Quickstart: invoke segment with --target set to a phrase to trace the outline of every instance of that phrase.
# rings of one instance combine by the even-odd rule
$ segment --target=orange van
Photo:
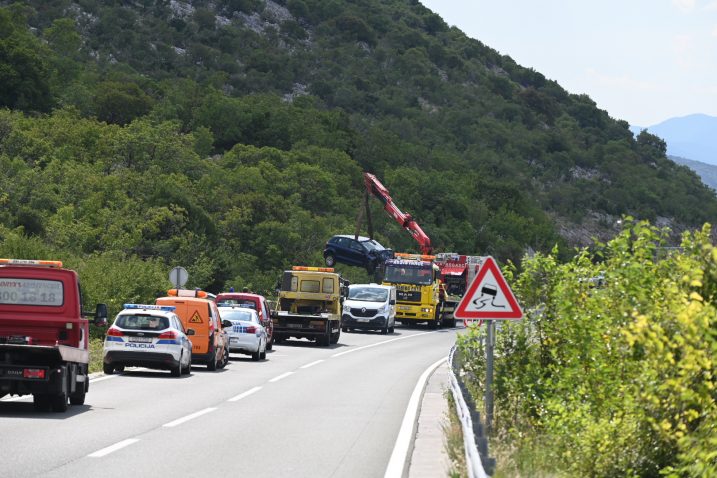
[[[185,328],[192,328],[196,333],[191,337],[192,347],[192,364],[205,364],[208,370],[214,371],[218,368],[222,368],[229,362],[229,356],[227,335],[224,331],[220,316],[215,302],[209,299],[206,292],[202,291],[175,289],[169,289],[167,297],[156,298],[156,305],[167,305],[175,307],[174,313],[179,317]]]

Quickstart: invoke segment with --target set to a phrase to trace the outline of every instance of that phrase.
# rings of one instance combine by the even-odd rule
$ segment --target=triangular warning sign
[[[458,305],[454,313],[454,318],[466,320],[472,319],[476,320],[515,319],[522,319],[522,311],[516,299],[492,257],[487,257],[481,266],[476,276]]]
[[[189,319],[189,323],[202,323],[202,321],[201,317],[198,312],[199,311],[195,311],[191,318]]]

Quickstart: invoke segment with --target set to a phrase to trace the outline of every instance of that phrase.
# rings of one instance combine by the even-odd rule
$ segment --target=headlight
[[[422,308],[421,311],[425,313],[429,313],[430,312],[430,308]]]

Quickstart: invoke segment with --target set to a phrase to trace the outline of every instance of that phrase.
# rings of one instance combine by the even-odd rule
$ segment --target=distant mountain
[[[643,129],[647,129],[651,133],[665,140],[667,144],[667,154],[717,166],[717,117],[701,114],[694,114],[682,117],[672,118],[655,125],[647,127],[632,126],[631,130],[636,133]]]
[[[668,155],[668,158],[678,164],[680,164],[688,167],[697,173],[701,178],[703,183],[717,191],[717,166],[676,156]]]

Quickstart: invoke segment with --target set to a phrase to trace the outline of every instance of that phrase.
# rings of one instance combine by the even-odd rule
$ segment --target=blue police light
[[[139,309],[156,310],[169,311],[173,311],[177,308],[174,306],[162,306],[158,305],[136,304],[124,304],[123,307],[125,309]]]

